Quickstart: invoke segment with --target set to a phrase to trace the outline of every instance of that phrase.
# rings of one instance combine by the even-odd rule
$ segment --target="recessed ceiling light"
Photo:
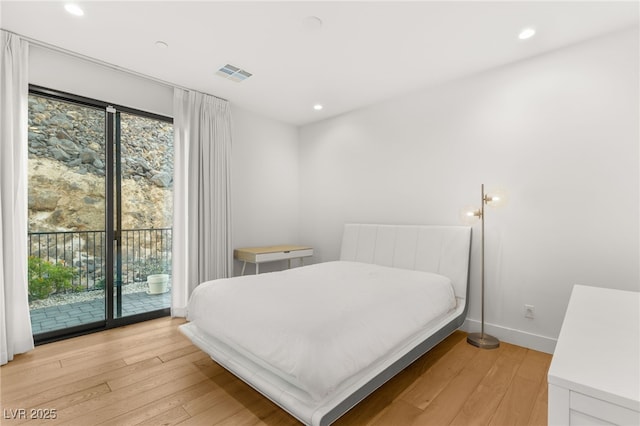
[[[315,104],[313,107],[314,110],[319,111],[323,109],[323,105],[319,104]]]
[[[524,40],[528,39],[532,37],[536,34],[536,30],[535,29],[531,27],[527,27],[527,28],[522,29],[518,36],[519,39]]]
[[[163,49],[167,48],[168,46],[168,44],[166,42],[162,41],[156,41],[155,43],[156,47]]]
[[[84,16],[84,12],[77,4],[69,3],[65,5],[65,9],[67,12],[76,16]]]
[[[321,29],[323,25],[322,19],[316,16],[308,16],[302,20],[302,24],[304,29],[308,31],[317,31]]]

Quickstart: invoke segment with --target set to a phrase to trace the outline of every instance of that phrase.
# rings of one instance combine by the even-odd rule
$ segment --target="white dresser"
[[[548,425],[640,425],[640,293],[575,285],[569,303],[548,374]]]

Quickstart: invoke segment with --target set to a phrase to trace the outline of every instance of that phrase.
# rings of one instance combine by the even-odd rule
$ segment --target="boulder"
[[[29,208],[35,211],[51,211],[55,210],[59,201],[61,197],[58,193],[50,190],[38,190],[34,188],[30,188],[29,201]]]
[[[66,152],[61,149],[56,147],[53,147],[49,149],[50,154],[57,160],[60,161],[67,161],[71,159],[71,158]]]
[[[161,172],[156,174],[151,178],[151,182],[153,183],[157,186],[163,188],[167,188],[171,186],[172,180],[172,176],[169,174],[165,172]]]
[[[84,148],[80,153],[80,159],[82,163],[87,164],[94,164],[96,160],[99,160],[99,157],[97,153],[91,149],[87,148]]]

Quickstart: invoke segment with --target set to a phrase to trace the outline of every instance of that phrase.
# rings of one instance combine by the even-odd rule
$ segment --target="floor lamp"
[[[481,331],[478,333],[468,333],[467,342],[481,349],[491,349],[498,348],[500,344],[498,339],[485,333],[484,330],[484,304],[485,282],[485,240],[484,236],[485,232],[484,226],[485,220],[485,206],[496,203],[501,201],[501,197],[497,195],[486,195],[484,189],[484,183],[481,186],[481,208],[466,213],[467,218],[479,218],[481,221]]]

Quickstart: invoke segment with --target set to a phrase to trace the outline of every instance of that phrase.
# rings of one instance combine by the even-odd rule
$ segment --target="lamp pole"
[[[482,296],[481,305],[481,336],[484,340],[485,335],[484,330],[484,316],[485,308],[484,310],[485,294],[485,205],[487,201],[485,192],[484,191],[484,184],[481,184],[481,252],[481,292]]]
[[[484,184],[481,185],[481,207],[479,213],[481,221],[481,333],[468,333],[467,342],[482,349],[491,349],[498,348],[500,343],[498,339],[484,333],[484,304],[485,282],[485,217],[485,205],[493,199],[487,196],[484,191]]]

